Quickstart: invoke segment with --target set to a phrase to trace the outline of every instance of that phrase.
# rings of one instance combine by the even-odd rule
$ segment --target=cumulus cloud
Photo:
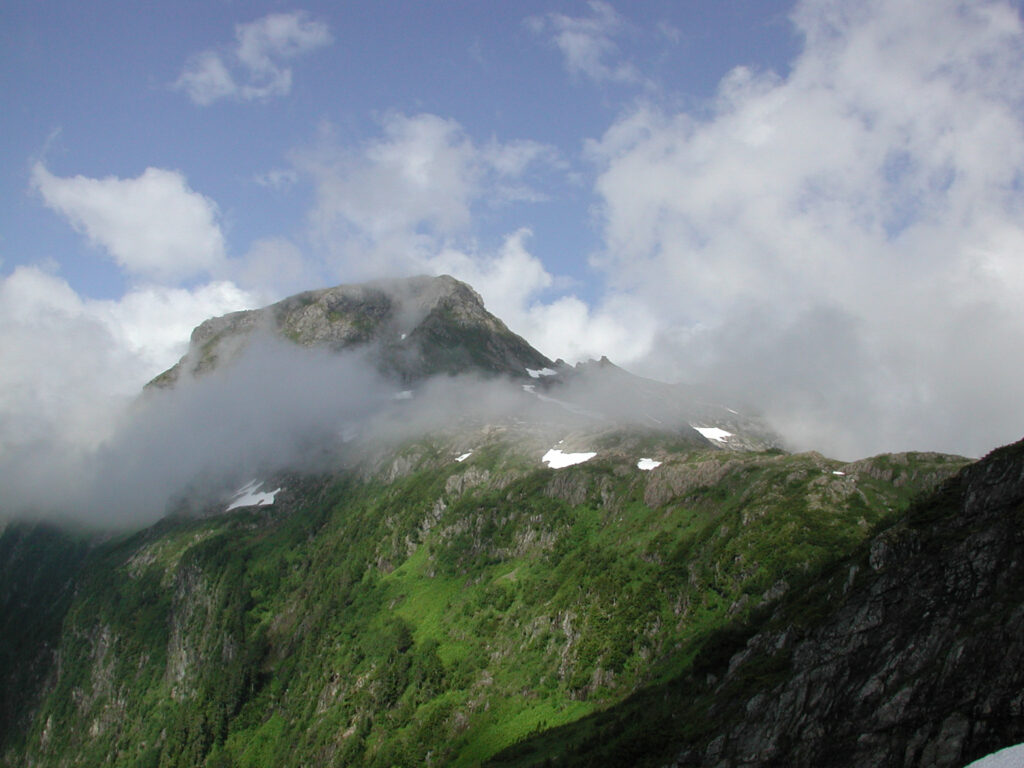
[[[297,155],[300,168],[314,178],[318,200],[312,217],[324,229],[339,224],[371,240],[381,240],[394,235],[421,231],[442,235],[466,231],[471,221],[471,206],[478,194],[484,171],[473,143],[456,121],[429,114],[411,116],[392,114],[385,119],[381,136],[356,149],[336,146],[326,141],[319,149]]]
[[[1006,3],[941,0],[924,8],[910,0],[846,3],[806,0],[792,14],[805,45],[786,76],[737,67],[723,80],[710,110],[682,113],[649,105],[628,111],[588,150],[601,170],[596,189],[602,201],[605,251],[594,263],[605,271],[613,290],[646,302],[661,320],[656,347],[645,368],[660,375],[707,380],[764,404],[768,414],[797,444],[848,456],[890,449],[931,448],[979,454],[1024,432],[1018,406],[1024,338],[1019,306],[1024,291],[1023,94],[1024,34],[1018,13]]]
[[[366,279],[383,275],[407,274],[409,266],[442,248],[449,240],[471,236],[475,215],[486,208],[539,199],[532,182],[535,177],[559,168],[557,152],[549,146],[529,141],[475,143],[457,121],[430,114],[408,116],[395,113],[383,118],[381,135],[359,146],[341,146],[329,135],[324,136],[317,147],[294,154],[295,166],[315,183],[316,201],[311,217],[315,240],[329,253],[346,279]]]
[[[246,101],[263,101],[288,94],[292,85],[292,70],[284,62],[328,45],[332,42],[331,32],[325,23],[313,20],[304,12],[270,14],[252,22],[236,25],[234,43],[222,50],[207,50],[194,55],[188,59],[174,87],[187,93],[194,103],[205,106],[224,98]]]
[[[566,68],[572,77],[585,77],[597,82],[639,83],[642,79],[637,69],[628,62],[619,61],[620,52],[615,40],[626,28],[626,23],[610,4],[601,0],[591,0],[587,4],[590,12],[588,16],[574,17],[554,12],[541,16],[527,18],[527,26],[537,34],[547,35],[563,55]]]
[[[184,176],[180,172],[148,167],[139,177],[123,179],[112,176],[100,179],[82,176],[56,177],[41,163],[36,163],[32,172],[32,184],[47,206],[65,217],[74,228],[86,235],[93,244],[102,248],[126,271],[139,277],[163,280],[178,280],[219,269],[225,258],[225,243],[219,224],[217,207],[213,201],[189,187]]]

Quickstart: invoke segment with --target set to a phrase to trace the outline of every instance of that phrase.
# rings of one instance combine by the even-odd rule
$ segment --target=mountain
[[[147,387],[151,390],[170,389],[184,377],[200,377],[238,362],[258,339],[277,339],[309,349],[361,355],[371,369],[396,386],[416,388],[429,380],[464,375],[516,382],[526,394],[514,408],[516,418],[526,408],[532,411],[527,420],[537,423],[571,422],[581,427],[600,430],[623,425],[659,432],[680,433],[697,443],[731,449],[766,449],[780,446],[780,438],[758,417],[713,401],[687,388],[638,377],[603,359],[570,366],[560,360],[552,362],[485,309],[482,298],[469,286],[449,276],[419,278],[384,280],[301,293],[262,309],[237,312],[205,321],[193,331],[188,352],[175,366],[156,377]],[[469,392],[466,399],[479,399],[483,392]]]
[[[316,464],[271,463],[148,527],[122,533],[11,522],[0,532],[0,765],[224,766],[567,765],[950,765],[1022,737],[1016,699],[1019,539],[1024,446],[1009,447],[978,463],[932,453],[887,454],[850,463],[783,451],[769,428],[741,407],[633,375],[604,360],[572,366],[550,361],[488,313],[472,289],[450,278],[417,278],[305,293],[264,309],[218,317],[197,327],[184,360],[152,383],[144,399],[161,409],[207,385],[243,388],[255,380],[245,362],[266,336],[309,353],[351,356],[374,371],[380,390],[357,420],[326,424]],[[269,375],[287,384],[299,359],[289,352]]]

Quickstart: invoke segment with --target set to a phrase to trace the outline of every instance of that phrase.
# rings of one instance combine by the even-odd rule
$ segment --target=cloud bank
[[[117,301],[82,299],[64,280],[35,268],[22,266],[0,282],[0,398],[0,487],[4,487],[4,512],[28,508],[46,510],[75,510],[77,496],[89,494],[96,477],[94,462],[97,452],[122,430],[143,384],[184,352],[191,328],[202,320],[252,300],[230,283],[213,283],[192,291],[152,286],[133,290]]]
[[[663,376],[715,384],[759,404],[797,447],[813,447],[842,456],[912,448],[980,453],[1021,436],[1024,425],[1017,413],[1024,362],[1024,330],[1019,309],[1024,290],[1024,164],[1022,61],[1024,39],[1019,15],[1006,3],[940,1],[923,8],[912,1],[856,3],[802,2],[792,16],[805,45],[786,76],[738,67],[721,83],[715,103],[703,111],[675,111],[649,104],[628,110],[588,150],[600,169],[596,187],[601,200],[605,250],[595,262],[613,289],[645,302],[659,321],[652,351],[640,367]]]

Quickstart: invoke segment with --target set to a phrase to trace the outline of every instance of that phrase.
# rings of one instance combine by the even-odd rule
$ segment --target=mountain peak
[[[502,321],[487,311],[479,294],[467,284],[447,275],[434,277],[422,275],[403,279],[387,279],[302,292],[260,309],[239,311],[207,320],[192,332],[189,351],[176,365],[150,382],[150,386],[171,387],[183,373],[199,376],[237,357],[258,332],[280,337],[301,346],[338,352],[365,347],[379,371],[406,384],[436,374],[472,373],[524,377],[528,368],[543,368],[553,363],[512,331]]]

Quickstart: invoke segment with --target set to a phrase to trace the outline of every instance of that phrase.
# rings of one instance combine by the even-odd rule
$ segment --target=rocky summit
[[[153,380],[151,386],[171,386],[182,374],[199,375],[238,357],[253,337],[261,333],[285,339],[304,347],[325,349],[335,352],[364,348],[382,373],[408,383],[434,375],[466,372],[525,377],[527,369],[544,369],[554,364],[485,309],[482,299],[471,287],[448,276],[423,277],[385,280],[300,293],[261,309],[236,312],[205,321],[193,331],[188,352],[179,363]]]
[[[0,533],[0,764],[7,766],[677,766],[959,766],[1024,738],[1021,667],[1024,607],[1024,443],[1006,447],[977,462],[935,453],[888,454],[845,463],[814,453],[789,453],[757,415],[703,393],[638,377],[603,359],[572,366],[548,359],[487,312],[471,287],[443,277],[369,283],[300,294],[266,308],[213,318],[195,329],[186,357],[154,381],[138,410],[165,416],[137,430],[159,440],[194,409],[180,450],[200,454],[203,493],[154,522],[116,530],[78,523],[10,520]],[[321,415],[315,399],[302,405],[317,438],[285,429],[298,359],[334,355],[368,364],[381,391]],[[203,450],[229,453],[267,435],[240,428],[270,410],[277,416],[269,436],[302,445],[298,453],[270,444],[241,472],[217,474]],[[227,418],[228,404],[268,392],[282,399],[237,423],[241,443],[200,433],[205,421]],[[263,336],[288,349],[285,371],[244,368]],[[133,478],[149,479],[144,453],[127,453]],[[270,391],[256,386],[264,377],[281,381]]]

